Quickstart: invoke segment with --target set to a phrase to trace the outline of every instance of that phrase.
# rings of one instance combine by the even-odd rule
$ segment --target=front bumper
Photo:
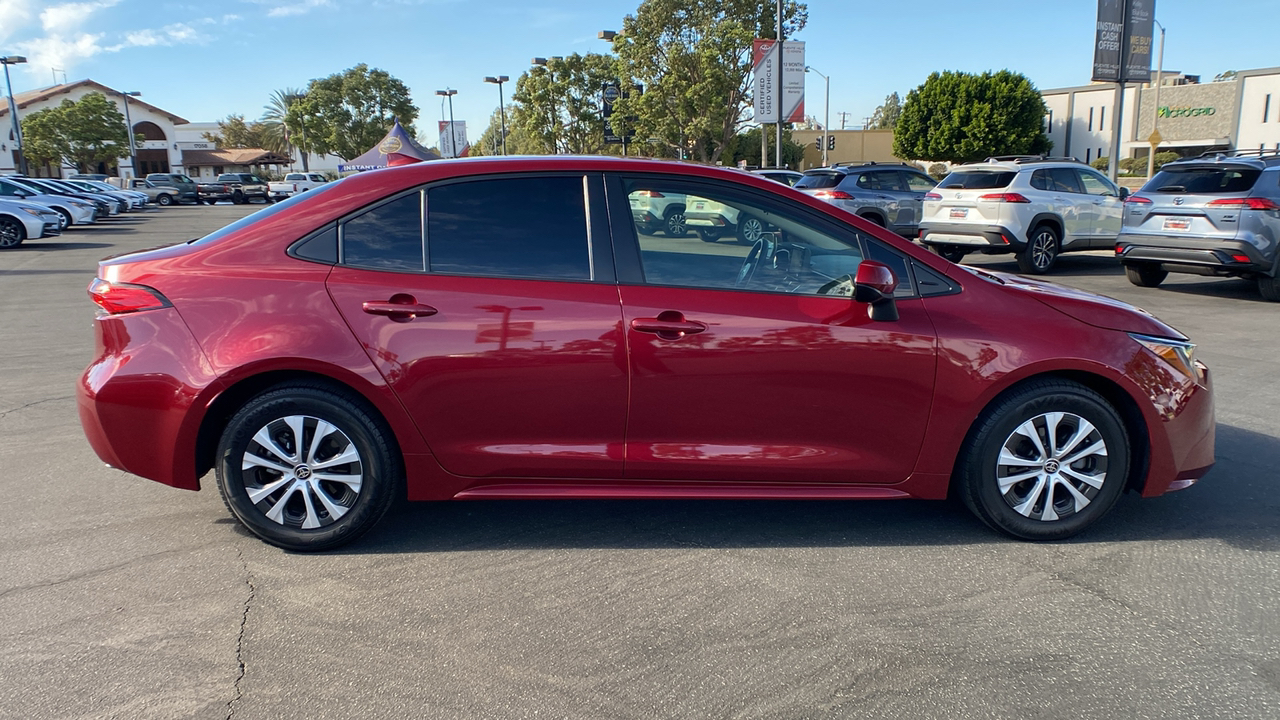
[[[1247,242],[1236,240],[1155,235],[1121,235],[1116,240],[1116,254],[1123,264],[1158,264],[1167,271],[1202,275],[1223,276],[1263,273],[1269,275],[1274,265],[1274,259],[1266,258],[1257,247]]]
[[[43,216],[44,223],[43,226],[43,231],[40,237],[56,237],[62,234],[60,217],[55,215],[54,217]]]
[[[1015,251],[1025,247],[1025,240],[1012,230],[1004,226],[933,222],[920,222],[918,233],[920,242],[927,245],[953,245],[990,253],[995,253]]]

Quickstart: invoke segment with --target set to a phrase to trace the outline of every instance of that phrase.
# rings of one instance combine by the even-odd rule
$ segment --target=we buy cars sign
[[[754,120],[760,123],[778,123],[778,94],[780,89],[778,79],[778,44],[775,40],[757,39],[753,41],[754,103]],[[785,122],[800,122],[804,121],[805,59],[804,41],[785,41],[783,45],[782,87]]]

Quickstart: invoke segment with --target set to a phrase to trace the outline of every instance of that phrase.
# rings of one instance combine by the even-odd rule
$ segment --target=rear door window
[[[1050,168],[1049,173],[1053,186],[1053,190],[1060,192],[1083,194],[1084,190],[1080,183],[1079,178],[1075,170],[1071,168]]]
[[[491,179],[455,183],[430,188],[427,193],[427,231],[428,269],[432,272],[467,275],[575,280],[591,280],[591,259],[587,226],[585,181],[582,175]]]
[[[900,192],[904,191],[897,171],[886,170],[865,172],[860,174],[857,181],[857,187],[867,190]]]

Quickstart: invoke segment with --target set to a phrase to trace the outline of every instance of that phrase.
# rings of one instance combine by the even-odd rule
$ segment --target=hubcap
[[[746,240],[753,243],[759,239],[763,231],[763,224],[758,220],[753,218],[746,221],[743,227],[743,235]]]
[[[1055,243],[1053,235],[1048,232],[1040,232],[1036,237],[1032,246],[1032,261],[1035,267],[1039,269],[1045,269],[1049,267],[1055,255],[1056,251]]]
[[[996,467],[996,476],[999,492],[1010,507],[1025,517],[1046,522],[1062,519],[1080,512],[1096,498],[1107,478],[1108,460],[1106,443],[1097,428],[1080,416],[1063,412],[1053,412],[1036,416],[1017,427],[1001,446]]]
[[[281,525],[304,529],[322,528],[338,520],[350,510],[358,499],[362,484],[362,463],[358,450],[347,435],[334,425],[315,417],[296,415],[273,420],[255,433],[242,459],[244,489],[250,501],[269,519]]]
[[[667,219],[667,227],[668,231],[674,234],[683,235],[686,231],[686,223],[684,213],[674,213]]]

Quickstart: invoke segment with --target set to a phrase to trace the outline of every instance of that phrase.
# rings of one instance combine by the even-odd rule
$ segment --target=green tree
[[[748,166],[763,167],[772,166],[775,160],[773,151],[774,135],[772,130],[769,135],[770,150],[769,155],[765,162],[761,163],[761,128],[757,126],[746,129],[734,137],[726,149],[723,157],[726,165],[735,165],[744,160]],[[799,168],[804,156],[805,146],[792,140],[792,129],[784,127],[782,157],[783,165],[792,168]]]
[[[512,98],[518,106],[508,119],[528,136],[541,141],[541,148],[528,148],[536,152],[564,152],[576,154],[597,154],[605,148],[602,97],[604,84],[619,77],[617,59],[613,56],[590,53],[584,55],[576,54],[567,57],[549,59],[547,66],[535,66],[518,77]],[[508,137],[508,151],[512,144]]]
[[[876,108],[869,122],[868,129],[895,129],[902,112],[902,104],[899,94],[895,92],[886,97],[885,103]]]
[[[50,163],[60,161],[73,166],[80,172],[94,172],[100,163],[114,164],[119,158],[128,156],[128,132],[124,116],[110,100],[100,93],[88,93],[78,101],[64,100],[59,106],[46,109],[23,118],[23,133],[28,157],[37,162]]]
[[[1047,153],[1052,146],[1043,128],[1046,107],[1040,94],[1025,76],[1007,70],[979,75],[949,71],[931,74],[925,83],[908,94],[895,130],[893,154],[904,159],[942,160],[957,163],[977,161],[993,155]]]
[[[1089,163],[1091,167],[1100,171],[1105,172],[1109,169],[1110,160],[1108,156],[1099,156]]]
[[[259,121],[263,131],[264,148],[280,154],[292,157],[295,148],[300,150],[304,171],[309,170],[308,153],[302,150],[298,141],[292,135],[285,122],[289,107],[302,99],[304,95],[301,90],[294,88],[278,89],[272,93]]]
[[[221,148],[258,148],[267,149],[268,133],[263,123],[257,122],[246,122],[244,115],[232,114],[222,120],[218,121],[218,133],[203,133],[203,137],[208,141],[216,144]]]
[[[368,150],[381,140],[397,119],[411,135],[416,134],[413,125],[419,110],[411,101],[408,89],[403,82],[385,71],[360,64],[343,72],[311,81],[303,97],[287,107],[285,123],[295,138],[305,138],[308,152],[336,155],[348,161]]]
[[[717,162],[742,126],[750,119],[752,39],[776,37],[774,3],[755,0],[643,0],[635,13],[624,18],[622,32],[614,39],[614,49],[622,62],[623,75],[644,84],[645,92],[617,102],[614,113],[635,117],[638,138],[655,139],[662,146],[683,155],[691,155],[704,162]],[[805,4],[790,0],[784,3],[784,31],[789,38],[806,25],[808,12]]]
[[[507,154],[520,155],[545,154],[547,150],[546,142],[531,136],[522,127],[515,124],[514,119],[522,107],[513,103],[506,106]],[[502,155],[501,139],[500,141],[502,121],[499,111],[495,109],[485,130],[477,139],[472,142],[470,156],[491,155]]]
[[[1177,153],[1172,151],[1164,151],[1162,152],[1157,152],[1154,157],[1154,165],[1157,172],[1164,164],[1178,160],[1181,156]]]

